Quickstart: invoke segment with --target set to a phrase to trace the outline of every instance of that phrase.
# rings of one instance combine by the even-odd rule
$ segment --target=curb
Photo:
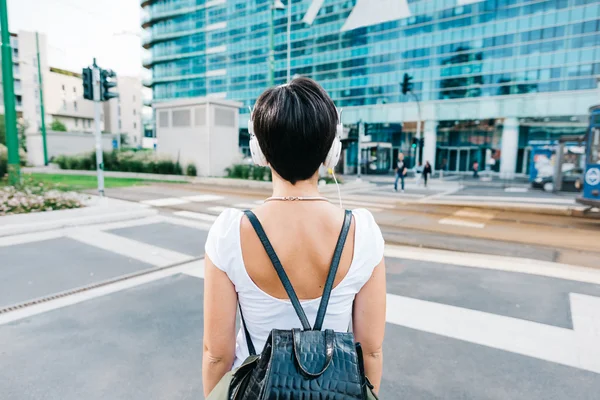
[[[0,237],[4,237],[22,234],[33,233],[82,226],[97,224],[131,220],[145,218],[159,214],[157,210],[148,208],[149,209],[131,210],[126,210],[118,212],[104,213],[99,213],[95,215],[85,216],[67,216],[63,218],[51,221],[33,222],[29,223],[5,225],[0,228]],[[50,211],[54,213],[61,211]],[[66,211],[76,211],[74,210],[63,210]],[[33,215],[31,214],[23,214],[26,215]]]

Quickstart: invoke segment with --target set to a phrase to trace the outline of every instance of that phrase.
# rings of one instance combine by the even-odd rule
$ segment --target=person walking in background
[[[427,187],[427,184],[429,176],[430,175],[432,174],[432,168],[428,160],[425,164],[425,165],[422,170],[422,174],[424,182],[424,186]]]
[[[414,167],[415,181],[416,185],[419,186],[421,182],[421,179],[423,171],[423,167],[421,163],[420,162]]]
[[[478,172],[479,168],[479,164],[478,161],[475,161],[473,164],[473,178],[478,178],[479,176]]]
[[[405,184],[405,178],[408,171],[406,164],[404,160],[404,156],[402,152],[398,154],[398,159],[395,170],[396,172],[396,176],[394,186],[394,190],[398,192],[398,182],[400,179],[401,183],[401,191],[404,192]]]

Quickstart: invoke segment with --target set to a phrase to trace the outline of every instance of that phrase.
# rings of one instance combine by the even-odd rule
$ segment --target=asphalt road
[[[56,237],[40,241],[36,234],[0,239],[0,308],[133,273],[181,262],[181,266],[13,311],[0,315],[0,398],[14,400],[88,400],[103,399],[125,400],[202,399],[201,369],[203,305],[202,264],[203,246],[211,218],[220,211],[213,205],[202,212],[166,210],[159,217],[56,231]],[[385,368],[381,399],[560,399],[597,400],[600,387],[600,271],[575,268],[541,261],[390,246],[385,250],[388,269],[388,320],[384,351]],[[229,205],[250,206],[248,199],[226,198]],[[145,201],[164,200],[145,187]],[[196,197],[191,203],[217,202],[214,197]]]

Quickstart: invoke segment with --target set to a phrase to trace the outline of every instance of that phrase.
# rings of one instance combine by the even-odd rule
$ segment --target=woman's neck
[[[280,177],[273,174],[273,197],[300,197],[321,196],[318,189],[318,178],[314,177],[308,180],[303,181],[299,181],[294,185]]]

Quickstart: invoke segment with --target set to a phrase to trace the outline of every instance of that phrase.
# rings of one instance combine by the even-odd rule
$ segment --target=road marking
[[[454,213],[453,216],[460,217],[470,218],[484,220],[490,220],[494,218],[495,217],[495,213],[481,211],[474,209],[463,209]]]
[[[134,259],[147,263],[151,265],[161,267],[190,260],[192,256],[165,249],[130,239],[124,237],[90,228],[75,228],[68,230],[68,237],[83,243]]]
[[[65,236],[66,233],[64,229],[57,229],[57,230],[42,232],[23,234],[12,236],[0,237],[0,247],[6,247],[10,246],[53,239],[59,238]]]
[[[383,209],[394,209],[395,207],[394,205],[381,203],[376,203],[361,201],[350,200],[346,200],[342,198],[342,202],[345,204],[348,204],[357,206],[361,206],[365,208],[376,207],[374,208]]]
[[[442,197],[451,195],[458,192],[462,190],[463,189],[462,185],[457,187],[453,188],[440,193],[425,197],[419,200],[420,203],[427,202],[425,201],[436,199]]]
[[[111,230],[127,228],[152,224],[158,223],[162,222],[161,217],[157,215],[155,216],[149,217],[141,219],[115,222],[108,223],[96,225],[92,225],[94,229],[106,231],[107,230]]]
[[[180,199],[183,199],[187,201],[196,202],[212,202],[222,200],[224,199],[224,197],[216,195],[210,195],[206,194],[204,195],[199,195],[183,197]]]
[[[179,217],[195,219],[195,220],[199,220],[203,221],[212,222],[216,221],[217,217],[217,216],[213,215],[187,211],[179,211],[172,214]]]
[[[486,202],[493,201],[502,202],[533,203],[537,203],[544,202],[558,204],[572,205],[576,204],[575,200],[569,199],[559,199],[544,197],[526,197],[482,196],[451,196],[442,200],[463,201],[473,201]]]
[[[406,259],[476,268],[520,273],[575,281],[600,285],[600,270],[571,265],[530,259],[449,251],[445,250],[423,249],[414,247],[386,245],[384,253],[386,257]]]
[[[186,204],[190,202],[190,201],[179,198],[165,198],[161,199],[158,199],[141,201],[140,203],[143,204],[155,207],[164,207],[177,205]]]
[[[257,206],[257,204],[251,203],[239,203],[232,206],[235,208],[246,210],[250,210],[256,208]]]
[[[200,274],[199,270],[203,271],[204,262],[202,261],[194,261],[184,265],[155,272],[129,279],[86,291],[63,297],[6,313],[0,315],[0,325],[5,324],[54,310],[69,306],[124,290],[142,285],[169,277],[182,273],[190,275]]]
[[[525,187],[521,188],[522,187],[509,187],[504,189],[504,191],[508,193],[525,193],[529,192],[529,188]]]
[[[514,318],[432,302],[388,294],[386,318],[387,322],[464,341],[585,370],[600,374],[600,353],[598,344],[600,340],[600,329],[592,329],[592,327],[600,327],[600,298],[575,294],[571,294],[571,313],[578,316],[578,323],[572,330]]]
[[[205,222],[201,222],[197,220],[192,220],[187,218],[173,217],[164,215],[160,215],[160,222],[164,222],[166,223],[184,226],[192,228],[206,231],[210,229],[212,225],[212,223]]]
[[[458,219],[452,218],[445,218],[438,221],[439,224],[448,225],[452,225],[456,226],[474,228],[481,229],[485,227],[485,224],[476,222],[466,221]]]
[[[206,210],[214,213],[219,214],[229,209],[236,208],[234,207],[215,206],[213,207],[206,208],[208,209]]]

